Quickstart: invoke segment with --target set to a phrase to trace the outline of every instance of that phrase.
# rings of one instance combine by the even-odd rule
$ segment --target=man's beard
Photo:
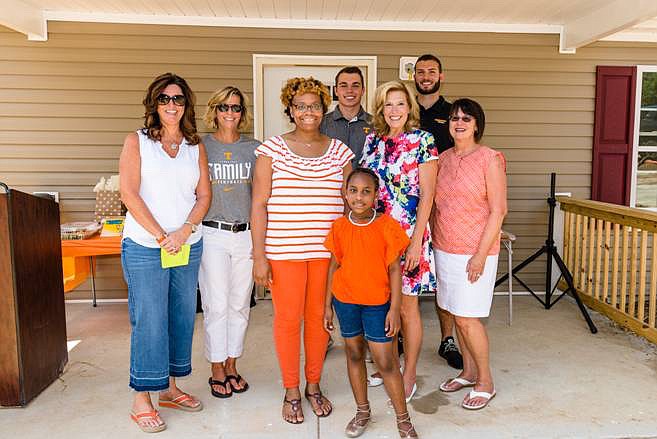
[[[420,94],[424,95],[428,95],[436,93],[439,89],[441,84],[440,78],[434,85],[431,89],[427,90],[422,89],[416,80],[415,82],[414,80],[416,89]]]

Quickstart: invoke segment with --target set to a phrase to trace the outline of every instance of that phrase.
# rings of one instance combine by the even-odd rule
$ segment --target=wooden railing
[[[564,216],[564,260],[573,276],[574,284],[584,302],[590,307],[604,314],[623,326],[657,343],[657,213],[606,203],[562,197],[558,197]]]

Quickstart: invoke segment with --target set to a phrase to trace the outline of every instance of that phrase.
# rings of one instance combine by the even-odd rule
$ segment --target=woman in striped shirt
[[[303,422],[299,374],[301,321],[304,327],[305,373],[306,381],[305,395],[317,416],[326,417],[332,412],[332,404],[321,392],[319,383],[329,335],[323,328],[323,318],[327,275],[330,253],[323,244],[333,221],[344,214],[342,192],[344,179],[351,171],[352,152],[345,144],[320,133],[319,126],[331,100],[327,87],[319,81],[311,78],[291,78],[282,89],[281,101],[290,120],[296,126],[293,131],[267,139],[254,151],[257,156],[253,184],[251,222],[253,242],[254,278],[256,284],[270,288],[274,307],[274,339],[285,390],[282,414],[285,421],[296,424]]]

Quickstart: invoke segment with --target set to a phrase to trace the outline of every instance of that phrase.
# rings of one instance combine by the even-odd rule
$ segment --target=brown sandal
[[[285,396],[283,401],[284,405],[289,404],[290,405],[295,416],[297,417],[297,413],[301,411],[301,399],[296,399],[288,400]],[[287,419],[284,417],[283,419],[287,422],[293,424],[301,424],[303,421],[303,419],[299,421],[298,416],[296,421],[292,421]]]
[[[308,393],[306,390],[305,396],[311,405],[312,410],[315,415],[319,417],[325,417],[329,416],[332,412],[332,404],[328,412],[329,413],[323,413],[323,410],[321,409],[324,405],[324,400],[331,404],[331,402],[323,395],[321,391],[313,393]],[[313,407],[312,409],[312,403],[311,398],[315,399],[315,403],[320,407],[320,410],[322,410],[322,414],[318,414]]]

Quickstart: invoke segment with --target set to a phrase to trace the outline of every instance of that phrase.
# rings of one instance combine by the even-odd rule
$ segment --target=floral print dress
[[[360,165],[371,169],[379,176],[378,211],[389,215],[399,222],[410,239],[416,223],[416,218],[420,197],[419,165],[438,158],[438,149],[431,134],[420,129],[410,132],[405,132],[395,137],[380,136],[375,132],[370,133],[366,138]],[[423,292],[436,292],[436,279],[429,225],[427,224],[423,238],[422,250],[419,265],[409,273],[403,270],[402,283],[402,294],[407,295],[418,295]],[[402,270],[404,265],[404,259],[402,255]]]

